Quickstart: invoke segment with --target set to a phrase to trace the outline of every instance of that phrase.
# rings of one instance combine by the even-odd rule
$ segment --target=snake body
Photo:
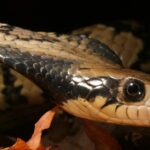
[[[19,73],[27,78],[38,86],[34,86],[30,81],[26,81],[31,84],[29,88],[33,87],[39,94],[41,89],[48,95],[52,97],[52,101],[66,111],[74,115],[79,117],[97,121],[102,121],[125,125],[123,124],[142,126],[150,126],[150,78],[148,74],[129,69],[124,67],[124,64],[117,54],[102,42],[93,38],[83,34],[75,35],[76,34],[68,35],[58,35],[54,33],[35,32],[4,24],[0,24],[0,62],[4,65],[11,68]],[[17,84],[19,84],[19,80]]]

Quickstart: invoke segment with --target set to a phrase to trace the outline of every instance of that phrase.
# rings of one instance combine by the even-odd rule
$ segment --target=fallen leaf
[[[0,150],[31,150],[27,144],[22,140],[19,138],[18,138],[16,142],[13,146],[6,148]]]
[[[55,108],[46,112],[38,121],[35,125],[34,133],[33,133],[31,138],[28,141],[28,142],[23,141],[22,139],[18,138],[16,142],[13,146],[2,149],[0,150],[52,150],[52,148],[50,147],[44,148],[41,143],[42,131],[49,128],[50,127],[55,114],[58,110],[58,107],[55,107]]]
[[[54,109],[47,112],[43,115],[35,125],[35,129],[33,134],[31,138],[27,143],[28,144],[30,148],[34,150],[38,148],[41,142],[42,131],[49,128],[50,127],[55,114],[58,110],[57,106],[55,109],[54,107]]]

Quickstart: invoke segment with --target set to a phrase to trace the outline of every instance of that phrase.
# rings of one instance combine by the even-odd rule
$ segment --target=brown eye
[[[134,79],[130,79],[125,83],[124,87],[123,91],[124,91],[125,100],[129,102],[138,102],[142,100],[143,100],[143,99],[145,95],[145,89],[144,85],[141,81]]]

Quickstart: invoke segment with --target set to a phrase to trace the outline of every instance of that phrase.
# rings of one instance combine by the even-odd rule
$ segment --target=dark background
[[[149,15],[149,10],[148,6],[150,6],[143,1],[134,0],[128,1],[119,0],[121,1],[101,0],[97,1],[91,0],[83,0],[77,1],[69,0],[71,1],[59,0],[49,0],[48,2],[44,0],[6,0],[4,1],[0,1],[0,22],[5,22],[14,25],[35,30],[53,31],[58,32],[65,32],[70,31],[77,28],[93,24],[100,23],[112,24],[121,20],[136,20],[143,24],[149,24],[148,13]]]

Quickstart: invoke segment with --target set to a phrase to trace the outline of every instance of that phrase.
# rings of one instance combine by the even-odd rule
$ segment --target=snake
[[[0,60],[1,64],[0,89],[0,99],[1,109],[6,109],[7,105],[4,99],[12,103],[16,101],[14,93],[20,95],[23,102],[26,95],[30,102],[34,99],[36,103],[41,103],[43,100],[42,94],[46,92],[46,98],[67,112],[75,116],[91,120],[122,125],[145,126],[150,126],[150,78],[148,74],[128,68],[133,61],[126,61],[130,56],[120,54],[115,51],[116,47],[112,48],[101,40],[89,34],[87,28],[83,33],[83,30],[79,30],[69,34],[59,34],[52,32],[41,32],[33,31],[9,25],[4,23],[0,23]],[[128,46],[129,50],[129,55],[132,55],[132,47]],[[12,78],[14,74],[18,78],[16,79]],[[104,26],[99,26],[99,28],[104,29]],[[112,28],[109,28],[109,32],[112,32]],[[117,37],[115,42],[118,42]],[[99,33],[96,33],[99,37]]]

